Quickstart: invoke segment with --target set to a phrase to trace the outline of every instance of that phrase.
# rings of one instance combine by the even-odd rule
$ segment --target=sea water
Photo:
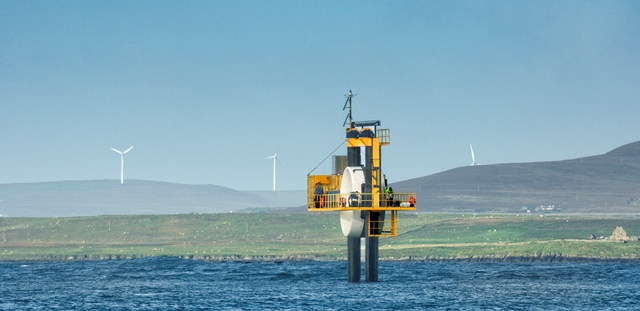
[[[44,262],[0,262],[0,309],[7,310],[430,310],[640,310],[640,263],[476,263],[380,262],[378,283],[348,283],[347,278],[347,265],[346,261],[224,262],[202,261],[164,257],[127,260]]]

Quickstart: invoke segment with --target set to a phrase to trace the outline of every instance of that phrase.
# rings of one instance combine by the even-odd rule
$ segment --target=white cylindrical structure
[[[364,180],[364,174],[361,166],[355,166],[353,167],[346,167],[343,173],[340,189],[341,198],[346,206],[358,206]],[[340,221],[343,234],[347,237],[358,237],[362,236],[364,226],[365,222],[366,214],[359,210],[355,211],[340,211]]]
[[[344,236],[349,237],[361,237],[363,232],[365,218],[364,220],[362,211],[340,211],[340,220],[342,231]]]

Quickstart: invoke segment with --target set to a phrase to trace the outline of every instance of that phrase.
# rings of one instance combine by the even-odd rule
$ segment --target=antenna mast
[[[350,89],[349,94],[348,94],[344,96],[348,98],[347,99],[343,108],[343,112],[347,107],[347,104],[349,108],[349,112],[343,124],[343,128],[347,123],[347,118],[349,121],[349,128],[354,128],[354,125],[352,115],[352,100],[353,96],[355,96],[358,94],[353,94],[351,90]]]

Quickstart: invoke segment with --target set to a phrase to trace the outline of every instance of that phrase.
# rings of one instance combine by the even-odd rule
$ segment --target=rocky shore
[[[640,257],[591,257],[567,256],[560,254],[543,254],[532,256],[521,255],[499,256],[480,256],[458,257],[413,257],[413,256],[394,258],[380,258],[379,261],[390,262],[503,262],[609,262],[640,262]],[[217,256],[205,255],[180,255],[176,256],[168,256],[182,259],[221,262],[273,262],[296,261],[343,261],[347,258],[339,257],[331,257],[300,255],[274,256],[254,256],[232,255]],[[52,261],[100,260],[129,260],[143,258],[154,257],[156,256],[124,255],[50,255],[46,256],[29,258],[20,258],[0,259],[0,261],[10,262],[21,261],[37,261],[41,262]]]

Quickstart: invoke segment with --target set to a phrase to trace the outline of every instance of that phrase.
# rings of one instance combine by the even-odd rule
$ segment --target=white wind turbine
[[[481,164],[476,163],[475,161],[475,157],[471,143],[470,145],[472,160],[471,166],[476,166]]]
[[[266,159],[273,159],[273,191],[276,191],[276,168],[277,154],[277,150],[276,153],[272,156],[265,158]]]
[[[132,145],[131,147],[126,150],[123,152],[120,151],[116,149],[112,148],[111,149],[121,155],[121,184],[125,183],[124,182],[124,154],[125,154],[130,151],[133,147]]]
[[[276,153],[272,156],[270,156],[263,159],[273,159],[273,191],[276,191],[276,162],[278,162],[277,157],[277,150]],[[282,167],[282,164],[281,165]],[[284,170],[284,167],[283,168]]]

